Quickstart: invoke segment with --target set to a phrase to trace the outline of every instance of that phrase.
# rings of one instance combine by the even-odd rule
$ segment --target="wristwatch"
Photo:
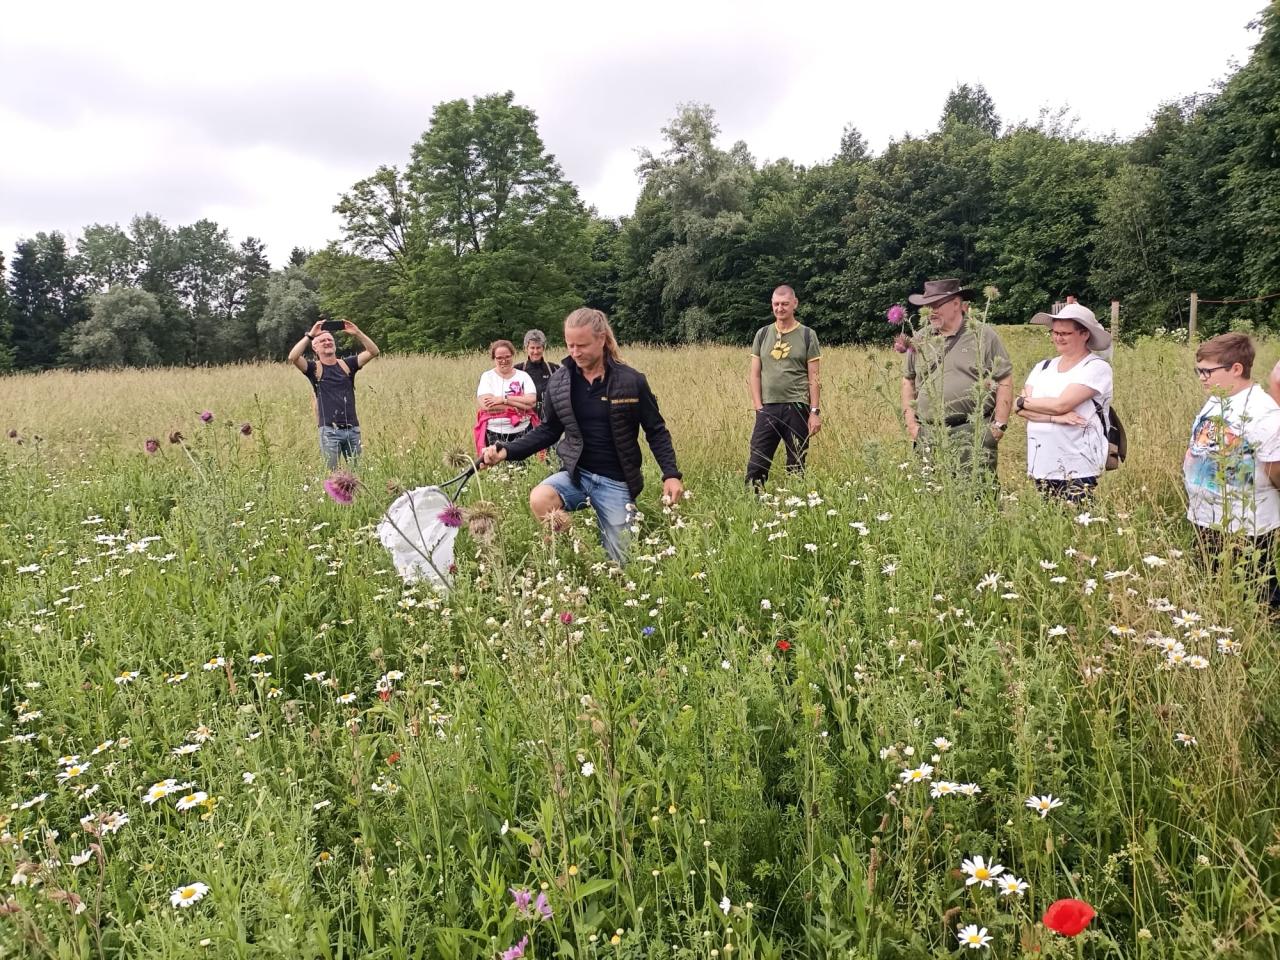
[[[811,407],[809,412],[813,415],[820,415],[820,407]]]
[[[993,421],[990,423],[990,427],[1001,431],[1002,433],[1007,431],[1008,423],[1002,423]]]
[[[1019,411],[1023,410],[1026,400],[1025,396],[1019,395],[1015,400],[1015,409]]]

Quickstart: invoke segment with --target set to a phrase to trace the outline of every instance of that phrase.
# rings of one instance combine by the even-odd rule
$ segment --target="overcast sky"
[[[891,139],[933,129],[948,91],[961,82],[985,84],[1005,122],[1036,118],[1041,108],[1068,106],[1088,132],[1132,137],[1161,102],[1208,90],[1248,56],[1257,34],[1246,29],[1266,0],[968,0],[906,0],[884,3],[735,2],[559,3],[272,3],[81,2],[8,5],[0,27],[0,247],[10,259],[16,240],[40,230],[61,229],[73,239],[90,222],[127,224],[132,215],[151,210],[174,226],[208,216],[230,230],[233,240],[261,236],[277,266],[294,244],[317,249],[339,233],[332,206],[342,191],[383,163],[404,165],[437,102],[510,89],[539,115],[542,137],[587,201],[609,216],[630,213],[637,192],[635,148],[660,146],[660,129],[682,101],[703,101],[716,108],[726,144],[742,138],[759,161],[787,157],[807,165],[834,155],[844,124],[854,123],[877,151]]]

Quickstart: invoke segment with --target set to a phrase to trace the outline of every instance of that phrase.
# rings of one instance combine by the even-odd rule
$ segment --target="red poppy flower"
[[[388,766],[393,765],[400,760],[401,754],[397,751],[389,755],[385,761]]]
[[[785,652],[789,650],[791,646],[790,642],[784,639],[782,639],[777,641],[776,646],[778,650]]]
[[[1078,899],[1060,899],[1049,906],[1042,918],[1044,925],[1050,929],[1065,936],[1073,937],[1081,933],[1096,915],[1095,910],[1087,903]]]

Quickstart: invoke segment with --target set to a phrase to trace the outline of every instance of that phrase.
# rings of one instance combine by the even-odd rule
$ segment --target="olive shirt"
[[[966,320],[955,334],[945,337],[928,330],[914,337],[914,350],[907,354],[904,377],[915,384],[917,419],[925,430],[931,425],[954,427],[971,421],[981,399],[980,417],[988,420],[994,411],[996,383],[1012,375],[1012,364],[1006,349],[991,325]]]
[[[785,333],[779,332],[776,322],[761,328],[756,334],[752,348],[752,356],[759,358],[761,363],[761,399],[764,404],[789,403],[810,405],[808,363],[821,359],[820,347],[817,336],[812,329],[800,323]]]

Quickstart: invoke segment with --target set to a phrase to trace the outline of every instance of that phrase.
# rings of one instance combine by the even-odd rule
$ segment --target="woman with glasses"
[[[535,410],[537,406],[537,393],[535,385],[529,374],[514,367],[514,346],[508,339],[493,341],[489,352],[495,366],[481,375],[477,390],[477,416],[474,432],[477,454],[486,447],[501,441],[508,442],[522,436],[540,422]]]
[[[1085,306],[1070,302],[1057,314],[1037,313],[1030,322],[1048,326],[1057,356],[1034,365],[1021,394],[1015,401],[1015,412],[1028,422],[1028,472],[1043,495],[1076,503],[1091,497],[1105,468],[1108,453],[1107,422],[1112,396],[1113,379],[1111,366],[1092,352],[1107,349],[1112,337]]]

